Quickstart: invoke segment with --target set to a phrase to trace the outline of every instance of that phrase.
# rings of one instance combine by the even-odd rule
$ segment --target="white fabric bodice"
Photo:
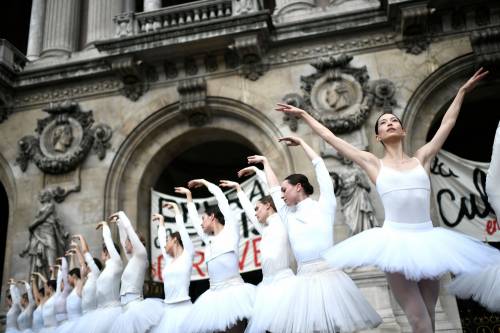
[[[9,309],[6,315],[6,327],[8,328],[17,329],[17,320],[21,310],[20,306],[17,304],[13,304]]]
[[[119,305],[120,299],[120,282],[122,270],[122,262],[118,259],[111,258],[106,261],[105,267],[99,276],[96,282],[96,289],[97,307],[101,307],[114,306]]]
[[[263,275],[268,276],[272,275],[282,270],[290,267],[290,248],[287,231],[278,214],[272,214],[267,220],[267,226],[264,227],[262,231],[262,236],[260,244],[261,259]]]
[[[43,305],[39,305],[35,310],[33,313],[33,323],[32,327],[34,331],[40,330],[44,326],[43,317]]]
[[[303,200],[294,206],[286,206],[281,196],[281,188],[277,186],[270,189],[270,193],[277,208],[279,216],[286,226],[291,247],[298,263],[311,261],[319,259],[322,252],[333,246],[333,242],[334,236],[333,229],[336,207],[336,201],[332,179],[322,159],[318,157],[312,161],[315,171],[320,190],[320,195],[318,201],[308,198]]]
[[[74,319],[82,315],[82,301],[81,297],[77,294],[76,289],[75,287],[73,290],[67,298],[66,303],[66,310],[69,321],[70,320]]]
[[[429,176],[420,163],[415,167],[409,170],[400,171],[384,166],[381,160],[381,167],[376,180],[376,187],[382,201],[385,212],[385,220],[398,223],[422,223],[430,221],[430,192],[431,190]]]
[[[212,259],[211,261],[207,262],[207,266],[210,282],[211,284],[220,282],[234,277],[239,276],[239,264],[237,255],[233,252],[227,252]]]
[[[32,305],[28,305],[21,313],[17,319],[17,321],[18,327],[20,331],[28,329],[32,327],[33,319],[34,306]]]
[[[490,204],[496,215],[498,221],[500,218],[500,123],[499,121],[497,128],[494,141],[492,154],[489,168],[487,174],[486,179],[485,190],[488,196],[488,201]]]
[[[43,314],[43,319],[44,327],[53,327],[57,326],[57,323],[55,309],[54,305],[55,301],[55,295],[52,295],[44,304],[42,310],[43,308],[42,316]]]
[[[90,268],[90,272],[88,274],[84,285],[82,289],[82,296],[81,300],[82,312],[85,313],[91,310],[95,310],[97,306],[96,289],[96,283],[99,276],[100,272],[98,268],[95,264],[91,255],[87,252],[84,256],[88,267]]]
[[[121,280],[120,295],[124,296],[128,294],[133,295],[142,296],[145,276],[145,273],[148,267],[147,251],[134,230],[129,219],[124,212],[120,211],[118,214],[118,224],[120,236],[120,241],[124,250],[127,239],[131,242],[133,250],[132,249],[132,254],[126,254],[128,262],[122,274]]]
[[[185,301],[190,299],[189,292],[189,288],[191,276],[192,264],[192,258],[188,252],[184,250],[182,254],[175,259],[171,260],[163,269],[162,275],[163,279],[165,298],[165,303],[175,303]]]

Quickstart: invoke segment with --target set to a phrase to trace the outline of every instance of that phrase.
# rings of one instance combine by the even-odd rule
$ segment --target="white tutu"
[[[286,306],[285,299],[289,299],[289,295],[296,289],[296,277],[291,269],[285,269],[269,277],[264,277],[261,283],[257,286],[254,306],[252,316],[245,332],[248,333],[262,333],[270,330],[270,327],[278,308],[283,308]],[[283,322],[282,328],[275,327],[273,332],[284,332],[286,323],[290,318]]]
[[[18,329],[14,328],[6,328],[6,329],[5,333],[19,333],[20,331]]]
[[[274,332],[300,333],[311,332],[349,332],[376,327],[382,322],[381,318],[364,297],[353,281],[343,271],[331,269],[322,259],[310,262],[300,264],[298,269],[296,287],[283,302],[287,307],[277,309],[274,314],[274,318],[269,331]]]
[[[184,321],[187,317],[193,306],[192,302],[189,300],[185,301],[171,304],[164,303],[164,309],[163,316],[159,324],[151,330],[151,333],[185,333],[181,327]]]
[[[149,299],[141,299],[131,302],[124,306],[121,314],[117,317],[110,330],[111,333],[144,333],[148,331],[159,323],[163,314],[163,301],[160,299],[147,298]]]
[[[43,333],[55,333],[57,327],[44,327],[38,332]],[[18,330],[14,331],[14,332],[18,332],[16,331]]]
[[[492,312],[500,312],[500,264],[493,266],[491,266],[476,274],[463,274],[456,277],[448,286],[448,291],[452,294],[460,298],[466,299],[471,297]]]
[[[18,332],[25,333],[33,333],[35,332],[31,329],[30,328],[26,329]]]
[[[217,331],[223,331],[235,325],[240,320],[251,318],[255,296],[255,286],[244,282],[240,276],[238,276],[218,283],[211,283],[210,289],[203,293],[195,302],[183,325],[183,332],[198,333],[205,333]]]
[[[487,266],[500,262],[500,252],[494,248],[484,244],[475,238],[450,230],[438,227],[433,227],[431,222],[419,223],[397,223],[386,221],[383,227],[375,228],[362,232],[343,241],[323,253],[323,257],[334,268],[354,268],[362,266],[375,266],[385,272],[396,272],[403,273],[409,280],[436,279],[448,272],[458,275],[464,273],[478,271]]]
[[[55,333],[76,333],[74,330],[74,328],[80,318],[80,317],[69,320],[68,320],[60,324],[55,331]]]
[[[98,308],[86,314],[80,319],[75,327],[75,332],[98,333],[109,333],[110,330],[116,319],[121,313],[122,310],[120,304],[115,306],[111,306]]]

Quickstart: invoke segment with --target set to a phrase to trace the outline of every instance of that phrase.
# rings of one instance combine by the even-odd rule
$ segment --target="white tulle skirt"
[[[151,333],[185,333],[182,328],[183,323],[187,317],[193,306],[192,302],[189,300],[181,302],[175,303],[170,304],[164,303],[163,308],[163,315],[161,320],[158,325],[151,330]]]
[[[35,332],[31,329],[30,328],[26,329],[18,332],[25,333],[33,333]]]
[[[55,333],[57,328],[58,327],[44,327],[38,332],[43,333]],[[17,330],[13,331],[16,332],[17,332]]]
[[[20,333],[20,331],[18,329],[14,328],[6,328],[6,331],[4,332],[9,333]]]
[[[450,272],[456,275],[479,271],[485,267],[500,262],[500,252],[494,248],[484,244],[475,238],[450,230],[438,227],[433,227],[431,222],[419,223],[398,223],[386,221],[382,228],[375,228],[362,232],[343,241],[323,253],[324,258],[333,268],[354,268],[362,266],[375,266],[385,272],[398,272],[404,274],[407,279],[417,281],[423,279],[436,279],[446,273]]]
[[[129,303],[122,308],[122,312],[116,319],[109,332],[114,333],[144,333],[148,331],[159,323],[163,314],[163,301],[160,299],[147,298],[149,299],[139,299]]]
[[[255,296],[255,286],[244,282],[240,276],[238,276],[221,282],[215,283],[211,283],[210,289],[203,293],[195,302],[183,325],[183,332],[196,333],[205,333],[217,331],[223,331],[235,325],[240,320],[251,318]]]
[[[254,306],[252,316],[245,332],[248,333],[261,333],[269,331],[277,310],[279,308],[283,308],[283,311],[286,311],[286,305],[285,300],[290,299],[291,295],[296,287],[296,277],[291,269],[284,269],[271,276],[264,277],[261,283],[257,286]],[[286,321],[279,330],[277,326],[273,332],[283,332],[286,324]],[[292,319],[288,318],[287,321]]]
[[[121,314],[122,310],[121,305],[114,305],[116,306],[101,307],[89,312],[82,317],[75,326],[75,332],[102,333],[109,333],[112,326],[117,318]]]
[[[57,333],[76,333],[79,331],[75,331],[75,328],[81,317],[81,316],[67,320],[59,325],[55,331]]]
[[[300,264],[298,268],[296,287],[283,302],[287,306],[276,311],[270,328],[271,332],[301,333],[306,332],[351,332],[376,327],[382,322],[381,318],[365,298],[352,280],[343,271],[332,269],[323,259]]]
[[[463,274],[455,278],[448,286],[448,291],[457,297],[465,299],[472,298],[490,311],[495,312],[500,312],[500,263],[496,265],[491,266],[476,274]]]

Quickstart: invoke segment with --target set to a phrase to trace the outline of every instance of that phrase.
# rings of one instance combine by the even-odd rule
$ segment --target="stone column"
[[[159,9],[162,7],[162,1],[160,0],[144,0],[144,12],[149,11],[151,11]]]
[[[45,12],[46,0],[33,0],[32,4],[29,33],[27,51],[27,57],[29,60],[33,60],[37,59],[40,55],[41,50],[42,46]]]
[[[44,28],[43,46],[41,56],[56,56],[67,55],[77,50],[80,25],[80,0],[47,0],[46,5],[46,12]]]
[[[88,0],[88,16],[86,38],[85,47],[96,41],[108,39],[115,37],[116,28],[113,21],[114,17],[122,12],[122,0]]]

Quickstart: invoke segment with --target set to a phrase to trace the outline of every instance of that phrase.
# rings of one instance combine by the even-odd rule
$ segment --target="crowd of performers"
[[[316,133],[341,154],[360,166],[376,186],[385,210],[384,226],[366,230],[334,246],[333,229],[336,207],[336,200],[332,181],[324,162],[317,153],[300,138],[288,137],[280,139],[289,146],[300,146],[311,161],[319,188],[318,200],[311,199],[314,189],[304,174],[293,174],[279,181],[265,156],[248,156],[249,166],[237,172],[240,177],[255,173],[267,185],[270,195],[261,198],[254,207],[237,182],[221,180],[219,186],[202,179],[191,180],[186,187],[175,187],[175,192],[187,198],[189,217],[204,243],[210,286],[193,304],[188,294],[194,249],[178,206],[174,202],[163,206],[174,214],[178,231],[167,236],[163,214],[152,215],[152,223],[158,224],[158,237],[165,264],[162,272],[165,300],[143,298],[142,292],[145,274],[148,266],[146,248],[124,212],[120,211],[99,224],[104,242],[99,260],[93,257],[83,235],[74,236],[66,257],[59,258],[50,278],[34,272],[30,282],[11,280],[6,332],[87,332],[91,333],[200,332],[350,332],[377,327],[383,320],[343,269],[372,265],[385,272],[391,291],[406,315],[413,332],[434,332],[435,310],[439,292],[439,278],[450,272],[455,278],[447,288],[452,294],[465,298],[472,297],[492,311],[500,311],[500,251],[466,235],[434,226],[430,218],[430,191],[429,170],[431,161],[442,146],[456,122],[463,99],[487,73],[480,68],[459,90],[434,137],[411,157],[402,150],[405,132],[400,120],[393,114],[381,114],[375,125],[376,138],[383,144],[385,154],[381,160],[369,152],[361,151],[338,137],[303,110],[286,104],[277,104],[276,111],[301,118]],[[254,227],[262,236],[261,246],[263,281],[257,286],[245,283],[239,274],[239,222],[221,188],[236,189],[240,203]],[[486,185],[489,203],[496,212],[500,212],[500,127],[498,128]],[[205,187],[216,197],[218,205],[209,208],[200,216],[193,202],[190,188]],[[118,225],[120,246],[113,242],[110,224]],[[297,264],[296,272],[290,268],[293,261]],[[122,259],[120,249],[125,252],[126,264]]]

